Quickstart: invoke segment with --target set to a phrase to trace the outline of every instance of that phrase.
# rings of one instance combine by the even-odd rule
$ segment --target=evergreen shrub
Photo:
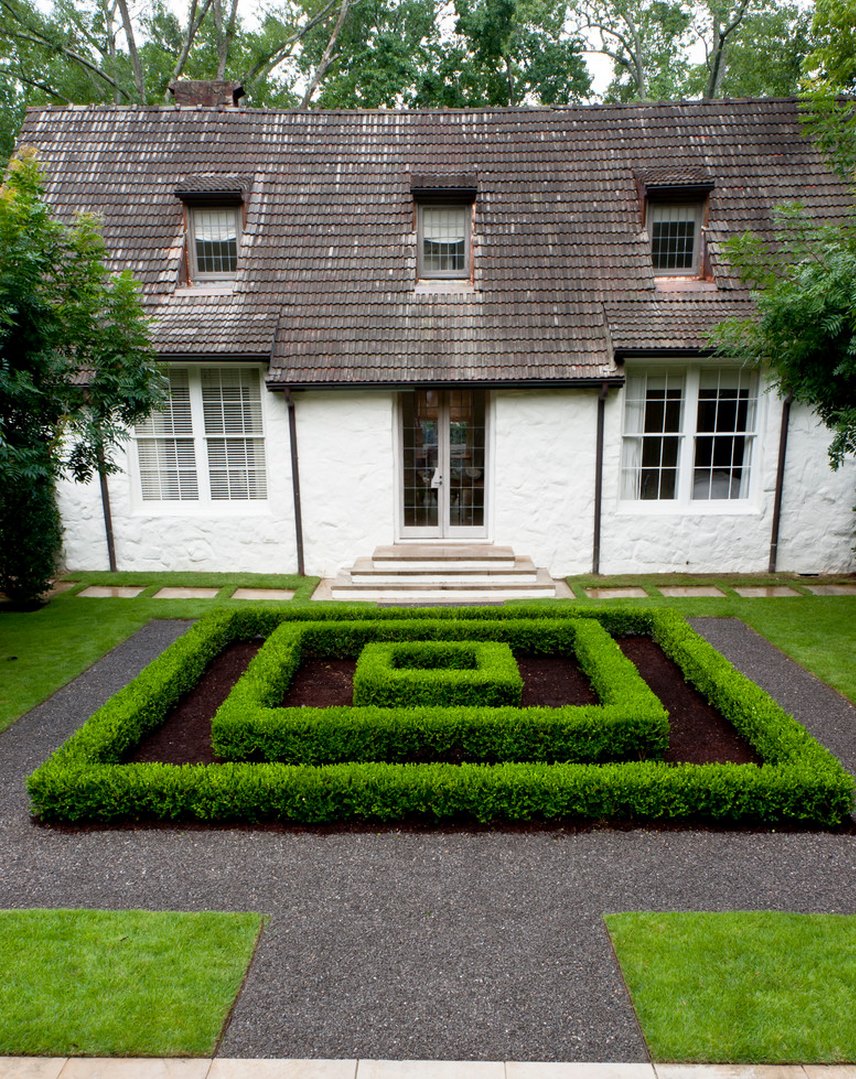
[[[854,781],[830,752],[671,611],[518,606],[499,611],[481,608],[409,612],[326,607],[313,619],[304,612],[258,607],[213,613],[200,621],[97,712],[27,780],[34,815],[44,820],[105,821],[142,817],[166,820],[326,822],[356,819],[382,821],[418,817],[429,820],[523,821],[533,819],[703,819],[721,822],[801,822],[817,826],[839,825],[853,809]],[[502,642],[513,649],[553,654],[574,651],[601,699],[601,705],[552,709],[471,707],[285,709],[278,706],[305,653],[357,656],[367,642],[443,640]],[[649,634],[760,754],[763,764],[670,765],[656,759],[610,759],[610,752],[625,736],[624,757],[646,743],[660,757],[666,744],[664,711],[605,631]],[[211,765],[126,764],[122,760],[145,733],[155,728],[227,642],[257,636],[268,638],[216,716],[215,745],[219,754],[242,758]],[[279,758],[257,763],[252,755]],[[431,757],[454,755],[461,763]]]

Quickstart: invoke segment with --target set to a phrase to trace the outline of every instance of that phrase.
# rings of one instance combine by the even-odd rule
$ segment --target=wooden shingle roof
[[[308,111],[183,107],[67,107],[29,111],[20,141],[36,146],[47,168],[50,198],[64,216],[81,209],[100,213],[113,263],[137,274],[156,325],[156,345],[165,356],[269,356],[269,382],[289,386],[469,382],[595,381],[620,377],[614,351],[701,349],[708,329],[726,315],[751,311],[750,298],[722,259],[722,243],[737,232],[769,229],[772,205],[796,197],[824,219],[842,219],[850,209],[849,195],[800,132],[795,101],[771,100],[553,108],[426,111]],[[655,282],[640,210],[640,185],[703,182],[710,186],[707,240],[714,281],[671,292]],[[428,177],[439,186],[443,175],[476,181],[473,286],[417,287],[413,189]],[[184,243],[181,192],[235,185],[238,176],[246,193],[247,218],[237,278],[231,291],[182,288],[179,278]]]

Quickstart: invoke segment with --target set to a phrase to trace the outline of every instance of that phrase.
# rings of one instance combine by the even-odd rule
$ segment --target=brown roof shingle
[[[850,197],[800,132],[795,102],[780,100],[554,108],[427,111],[294,111],[168,107],[69,107],[29,112],[21,142],[37,146],[48,171],[50,197],[65,216],[81,208],[103,214],[105,238],[116,266],[129,266],[140,279],[156,326],[156,345],[165,355],[270,355],[270,383],[295,386],[455,381],[510,382],[594,380],[621,377],[612,350],[701,348],[708,328],[725,315],[750,311],[749,297],[722,258],[725,239],[748,229],[769,230],[774,203],[800,197],[816,215],[835,221],[850,212]],[[671,295],[656,287],[639,206],[639,179],[651,183],[710,181],[708,245],[715,284]],[[175,192],[219,176],[250,191],[239,268],[232,290],[182,290],[179,278],[184,243],[181,204]],[[474,284],[433,289],[417,287],[412,185],[443,175],[477,181]]]

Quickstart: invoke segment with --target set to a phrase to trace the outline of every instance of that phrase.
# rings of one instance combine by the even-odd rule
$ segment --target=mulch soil
[[[670,715],[670,741],[665,760],[675,763],[759,763],[759,758],[732,726],[695,690],[686,683],[678,667],[647,637],[629,637],[618,640],[623,652],[635,663],[641,675],[664,704]],[[147,737],[127,759],[134,762],[153,761],[178,764],[216,762],[210,746],[210,720],[261,645],[260,642],[232,643],[214,660],[195,688],[180,701],[160,728]],[[598,703],[591,686],[577,665],[567,658],[519,656],[518,665],[524,680],[523,706],[554,706]],[[282,704],[286,707],[330,707],[351,704],[354,660],[307,659],[296,674]]]

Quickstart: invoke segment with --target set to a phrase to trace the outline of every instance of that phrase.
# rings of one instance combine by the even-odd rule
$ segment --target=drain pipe
[[[609,389],[609,383],[603,382],[598,397],[597,406],[596,458],[595,471],[594,511],[593,534],[592,573],[597,576],[600,572],[601,528],[604,444],[604,424],[605,404]]]
[[[290,388],[286,387],[284,392],[288,411],[293,495],[297,564],[297,571],[300,576],[305,576],[304,547],[299,472],[297,432],[295,402]]]
[[[110,572],[116,572],[117,565],[110,499],[103,448],[99,447],[97,454],[97,468],[99,479],[102,511],[104,522],[107,547],[109,568]]]
[[[776,572],[780,525],[781,510],[783,498],[783,487],[786,458],[790,412],[793,395],[788,393],[783,402],[776,477],[768,570],[771,574]]]

